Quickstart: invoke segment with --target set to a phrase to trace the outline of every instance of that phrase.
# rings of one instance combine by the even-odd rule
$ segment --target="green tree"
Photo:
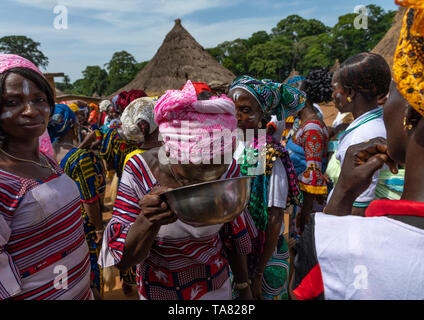
[[[291,15],[283,19],[279,22],[276,27],[272,29],[272,34],[275,36],[283,35],[287,37],[294,42],[298,42],[302,38],[306,36],[310,36],[317,35],[328,32],[330,28],[326,26],[320,21],[315,19],[311,19],[307,20],[297,15]]]
[[[288,75],[290,71],[290,65],[292,50],[292,41],[282,35],[269,41],[255,46],[248,52],[247,57],[250,63],[249,70],[249,74],[255,77],[262,78],[268,78],[277,81],[283,81]]]
[[[70,79],[68,75],[64,75],[63,80],[63,82],[55,82],[55,84],[56,88],[57,88],[64,93],[71,93],[73,88],[73,84],[70,81]]]
[[[121,88],[127,84],[132,81],[137,74],[145,64],[144,63],[138,64],[135,58],[129,53],[125,51],[121,51],[114,53],[111,59],[105,66],[108,72],[108,76],[109,84],[107,90],[108,93],[112,93]]]
[[[302,48],[301,55],[299,62],[297,66],[297,70],[302,74],[306,74],[312,69],[325,67],[328,68],[332,66],[335,61],[331,57],[332,43],[332,39],[329,33],[324,33],[314,36],[308,36],[301,39],[299,43]]]
[[[48,64],[48,59],[41,51],[38,47],[40,46],[40,43],[32,40],[32,39],[25,36],[7,36],[0,38],[0,52],[12,54],[16,54],[25,58],[32,62],[38,67],[46,68]]]
[[[368,5],[367,10],[368,30],[354,28],[354,21],[358,15],[354,13],[347,14],[339,17],[338,22],[333,28],[331,32],[333,39],[333,49],[331,53],[334,60],[337,58],[342,61],[355,54],[362,52],[368,52],[372,50],[386,33],[392,24],[395,12],[391,11],[385,12],[381,7],[373,5]]]
[[[91,96],[95,93],[101,96],[105,94],[108,86],[108,75],[106,71],[99,66],[87,66],[85,70],[81,72],[83,73],[83,78],[78,80],[74,82],[73,87],[72,93],[79,94],[87,96]]]

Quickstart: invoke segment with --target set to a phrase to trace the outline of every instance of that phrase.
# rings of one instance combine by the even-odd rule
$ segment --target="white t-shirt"
[[[316,254],[321,271],[326,300],[397,300],[424,299],[424,255],[423,251],[424,241],[424,230],[393,219],[388,217],[361,217],[348,215],[341,217],[316,212],[314,230]]]
[[[342,167],[344,160],[347,149],[352,145],[358,144],[377,137],[381,137],[386,138],[386,130],[383,119],[382,112],[382,107],[378,107],[364,114],[353,121],[346,130],[347,133],[341,137],[335,154],[336,159],[340,161]],[[378,182],[379,170],[373,176],[370,186],[355,200],[354,207],[367,207],[371,201],[373,201],[375,197],[375,189]],[[332,191],[328,198],[328,200],[332,197]]]
[[[273,163],[273,167],[268,187],[268,207],[276,207],[285,209],[287,201],[288,193],[288,179],[287,174],[282,161],[277,159],[278,160]],[[245,146],[244,142],[240,141],[239,140],[236,151],[234,153],[233,157],[239,165],[243,159],[242,157]],[[282,224],[281,234],[284,230],[284,221]]]

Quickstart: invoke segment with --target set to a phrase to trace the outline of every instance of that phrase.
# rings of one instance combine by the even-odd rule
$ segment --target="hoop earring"
[[[412,124],[407,124],[407,117],[405,116],[403,120],[403,123],[404,129],[409,131],[412,130],[413,126]]]

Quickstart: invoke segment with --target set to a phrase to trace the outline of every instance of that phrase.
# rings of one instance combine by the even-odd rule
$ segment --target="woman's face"
[[[350,112],[352,110],[348,110],[347,106],[349,103],[347,100],[348,95],[339,78],[337,73],[336,72],[333,76],[332,83],[333,90],[332,97],[336,108],[342,113],[346,112]]]
[[[4,84],[4,90],[1,101],[0,110],[0,127],[6,136],[25,139],[40,137],[46,129],[49,121],[51,109],[46,95],[36,84],[19,74],[11,73],[6,78]]]
[[[109,121],[114,120],[112,119],[117,119],[119,118],[119,114],[117,113],[113,107],[114,106],[110,106],[107,110],[107,116],[109,117]]]
[[[387,132],[387,144],[390,157],[396,162],[402,164],[405,162],[406,148],[408,137],[403,125],[403,120],[405,116],[405,112],[409,105],[407,101],[399,92],[394,82],[392,82],[389,96],[383,108],[383,116],[385,125]]]
[[[138,127],[139,127],[142,134],[146,137],[148,136],[150,131],[150,127],[149,123],[145,120],[142,120],[138,122]]]
[[[238,121],[237,127],[244,131],[247,129],[257,129],[261,120],[263,116],[263,113],[257,101],[251,94],[246,91],[238,88],[233,90],[229,93],[229,97],[234,101],[236,109],[236,117]]]

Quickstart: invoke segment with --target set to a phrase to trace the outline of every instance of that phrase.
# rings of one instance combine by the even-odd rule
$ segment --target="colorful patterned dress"
[[[74,180],[78,188],[83,203],[92,203],[100,200],[101,195],[105,192],[105,171],[101,160],[91,152],[83,149],[72,148],[60,162],[60,165],[66,174]],[[82,203],[81,205],[81,212],[84,224],[84,230],[87,243],[89,247],[91,267],[91,279],[99,293],[103,295],[103,288],[102,271],[98,264],[98,259],[100,252],[100,245],[95,243],[96,238],[95,227],[90,221],[87,213]]]
[[[48,159],[57,172],[44,180],[36,180],[17,176],[0,169],[0,300],[9,299],[68,300],[93,298],[90,286],[90,265],[89,254],[81,218],[81,201],[79,192],[75,184],[52,159]]]
[[[301,125],[297,132],[292,137],[287,144],[287,148],[294,165],[300,188],[302,191],[317,195],[327,195],[327,185],[323,174],[326,168],[328,144],[328,131],[324,124],[319,121],[308,121]],[[299,236],[299,232],[295,227],[295,222],[296,212],[299,208],[295,206],[294,213],[290,219],[290,237],[297,239]]]
[[[248,257],[249,278],[253,278],[257,264],[263,251],[266,240],[266,232],[268,221],[268,216],[269,188],[271,176],[277,161],[281,161],[287,176],[288,188],[287,206],[292,205],[300,205],[302,201],[302,194],[299,188],[297,179],[294,168],[291,162],[287,151],[279,143],[275,143],[270,136],[267,136],[266,148],[265,173],[258,175],[252,182],[252,188],[250,201],[247,208],[257,230],[258,236],[253,239],[253,248],[252,252]],[[262,298],[268,300],[284,300],[288,299],[289,263],[288,264],[289,255],[287,242],[283,234],[280,234],[276,247],[264,270],[262,285]],[[244,157],[241,161],[241,170],[243,175],[248,175],[250,167],[257,166],[248,158],[253,157],[257,158],[259,154],[258,148],[253,147],[243,150]],[[238,293],[234,286],[233,289],[233,297],[237,300]]]
[[[243,213],[230,223],[201,227],[194,227],[186,224],[179,220],[161,227],[156,237],[148,256],[137,266],[137,284],[139,292],[143,299],[154,300],[198,300],[207,294],[212,300],[215,293],[229,281],[229,268],[225,248],[232,249],[240,254],[245,255],[251,251],[251,233],[256,231],[248,227],[248,216]],[[103,267],[107,267],[118,264],[121,260],[128,231],[140,213],[140,200],[159,184],[141,155],[137,154],[130,159],[127,164],[119,186],[118,197],[115,204],[112,217],[106,229],[102,250],[101,259]],[[240,168],[234,160],[221,179],[227,179],[240,176]],[[231,298],[228,290],[227,299]]]
[[[139,143],[124,140],[118,133],[118,129],[114,128],[109,130],[103,137],[102,144],[99,155],[102,158],[109,164],[113,164],[113,167],[119,179],[121,178],[124,166],[125,159],[128,154],[139,148]]]

